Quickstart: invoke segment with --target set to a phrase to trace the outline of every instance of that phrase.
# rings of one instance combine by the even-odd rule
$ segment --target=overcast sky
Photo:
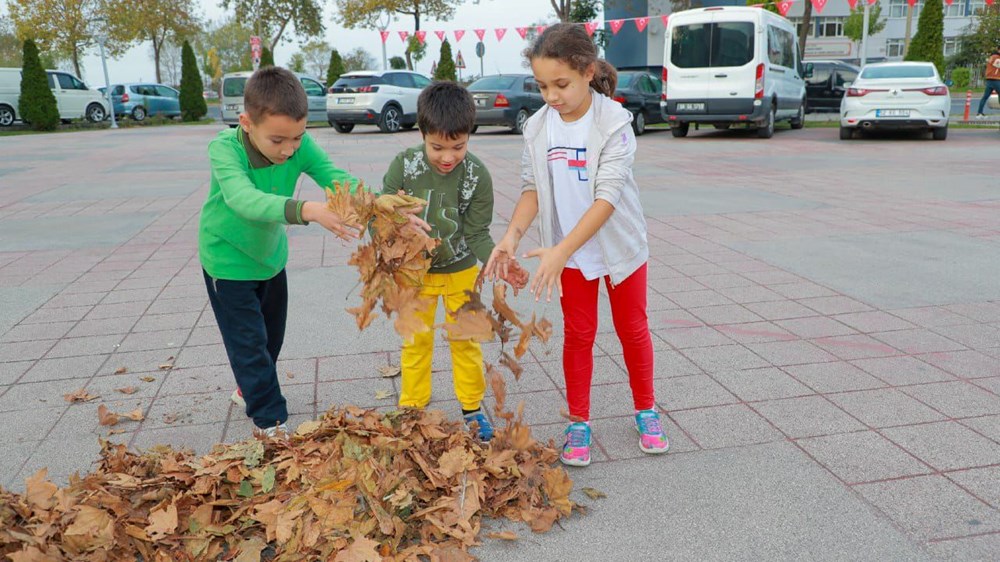
[[[421,28],[427,30],[428,56],[416,66],[418,70],[429,74],[432,60],[437,60],[440,44],[434,30],[447,30],[453,48],[461,51],[470,72],[479,73],[479,62],[475,55],[476,37],[472,30],[476,28],[486,28],[484,65],[486,74],[501,72],[524,72],[520,54],[526,44],[513,28],[527,26],[539,21],[554,21],[554,13],[548,0],[481,0],[478,4],[471,0],[467,0],[457,9],[454,19],[448,22],[422,21]],[[324,39],[343,54],[359,46],[366,49],[381,63],[381,40],[377,30],[347,30],[334,22],[335,6],[333,0],[327,0],[325,12],[326,31]],[[111,82],[126,82],[156,79],[148,42],[132,49],[122,57],[107,62]],[[403,55],[404,45],[396,30],[413,30],[413,18],[408,16],[390,24],[391,35],[386,44],[388,56]],[[83,58],[83,78],[93,88],[104,86],[104,79],[99,55],[95,52]],[[283,41],[275,51],[276,62],[283,66],[298,49],[300,43],[313,38],[294,39],[291,43]],[[200,0],[203,18],[214,20],[222,19],[223,13],[216,0]],[[509,28],[502,41],[498,43],[494,30],[497,26]],[[468,33],[456,45],[452,31],[464,28]],[[0,11],[6,14],[6,2],[1,2]]]

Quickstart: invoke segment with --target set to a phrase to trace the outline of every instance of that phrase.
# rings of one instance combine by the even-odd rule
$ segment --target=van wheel
[[[645,132],[646,124],[645,117],[641,110],[634,115],[633,126],[634,131],[636,136],[641,136]]]
[[[338,133],[347,134],[353,131],[355,124],[349,123],[331,122],[331,124],[335,129]]]
[[[382,115],[379,121],[378,126],[381,132],[386,133],[395,133],[399,131],[401,127],[401,114],[399,109],[396,106],[390,105],[383,110]]]
[[[840,140],[851,140],[854,135],[854,129],[849,127],[845,127],[841,126],[840,129]]]
[[[760,125],[757,130],[757,135],[759,138],[768,139],[773,136],[775,127],[776,113],[775,107],[772,105],[765,121],[765,122]]]
[[[672,135],[676,138],[681,138],[686,137],[689,131],[690,125],[689,123],[679,123],[672,125],[671,130]]]
[[[14,111],[11,107],[4,105],[0,105],[0,127],[8,127],[13,124],[15,119],[15,115]]]
[[[944,127],[940,127],[932,129],[932,135],[934,140],[942,141],[947,139],[948,131],[948,127],[946,126]]]
[[[131,113],[132,119],[136,121],[143,121],[146,117],[146,109],[142,106],[136,106]]]
[[[104,108],[100,104],[94,103],[87,107],[86,114],[86,119],[92,123],[98,123],[103,121],[107,118],[107,114]]]
[[[804,119],[806,111],[806,102],[804,99],[800,104],[797,116],[791,120],[790,125],[793,130],[798,130],[804,128]]]

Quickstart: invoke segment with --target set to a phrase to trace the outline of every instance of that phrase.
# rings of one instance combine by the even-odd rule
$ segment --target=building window
[[[959,45],[959,37],[951,37],[949,38],[944,38],[944,45],[943,50],[946,57],[955,55],[957,53]]]
[[[820,20],[819,25],[819,31],[818,36],[823,37],[840,37],[844,36],[843,29],[845,18],[841,17],[825,17]]]
[[[956,0],[950,5],[943,3],[944,17],[963,17],[965,10],[965,0]]]
[[[904,47],[905,43],[903,39],[890,39],[886,41],[886,57],[891,58],[901,58],[904,54]]]
[[[973,16],[977,15],[984,9],[986,5],[985,0],[970,0],[969,5],[969,16]]]
[[[808,37],[814,37],[817,23],[817,18],[811,18],[808,33],[804,34]],[[791,18],[790,21],[795,27],[799,34],[802,35],[802,18]]]
[[[889,0],[889,13],[888,17],[893,18],[906,18],[909,8],[906,0]],[[921,2],[917,2],[913,8],[913,16],[914,20],[919,17],[920,11],[923,5]],[[953,5],[957,5],[963,0],[957,0]]]

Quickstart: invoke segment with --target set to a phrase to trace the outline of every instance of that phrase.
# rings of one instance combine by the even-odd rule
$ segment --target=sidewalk
[[[668,456],[648,457],[637,448],[624,363],[603,296],[592,393],[595,465],[570,472],[577,485],[573,497],[591,510],[543,536],[521,531],[517,543],[488,542],[475,553],[486,560],[697,559],[771,559],[988,560],[1000,551],[1000,193],[991,154],[997,153],[995,130],[955,130],[945,143],[900,139],[841,143],[825,129],[781,130],[768,142],[742,132],[700,131],[683,140],[655,131],[641,137],[634,172],[642,188],[651,245],[649,313],[656,348],[657,396],[674,447]],[[100,436],[138,448],[167,443],[206,453],[212,444],[249,437],[252,424],[228,400],[234,384],[206,296],[196,253],[197,221],[209,178],[205,148],[217,127],[173,127],[0,138],[0,366],[0,484],[16,491],[42,466],[57,483],[93,466]],[[315,226],[291,229],[289,326],[279,372],[295,426],[335,405],[392,408],[400,381],[381,377],[380,367],[398,363],[398,338],[383,320],[359,334],[345,309],[357,302],[356,275],[345,263],[352,249]],[[548,348],[535,348],[520,382],[509,386],[507,404],[523,403],[537,437],[559,439],[564,428],[558,305],[535,305],[523,294],[512,306],[550,318],[558,328]],[[416,132],[382,136],[365,127],[347,136],[322,128],[311,131],[336,162],[376,185],[393,154],[420,141]],[[495,233],[502,232],[519,193],[521,138],[485,128],[470,147],[489,166],[497,188]],[[434,405],[457,417],[446,352],[435,356]],[[118,412],[142,408],[145,421],[99,428],[96,408],[101,403]],[[100,399],[68,406],[62,396],[82,387]],[[318,201],[323,194],[305,179],[300,193]],[[595,487],[608,497],[591,501],[578,490]],[[137,386],[132,396],[114,389]]]

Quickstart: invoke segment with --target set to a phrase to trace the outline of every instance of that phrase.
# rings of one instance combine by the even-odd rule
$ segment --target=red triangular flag
[[[847,1],[849,5],[849,9],[852,11],[855,9],[859,0],[847,0]]]
[[[410,34],[406,31],[399,31],[398,33],[400,37],[403,42],[406,42]]]
[[[611,29],[614,36],[620,31],[624,24],[623,20],[618,19],[616,20],[611,20],[608,22]]]
[[[420,44],[422,45],[425,43],[426,35],[427,31],[419,30],[421,31],[416,31],[415,34]]]
[[[823,10],[828,0],[811,0],[813,7],[817,13],[822,13]]]
[[[587,32],[589,36],[593,36],[599,25],[595,22],[587,22],[584,24]]]
[[[787,16],[787,15],[791,8],[794,0],[785,0],[783,1],[779,1],[776,5],[779,12],[783,17]]]
[[[456,42],[461,41],[462,37],[464,36],[465,32],[464,30],[457,30],[453,32],[456,39]]]
[[[910,8],[914,7],[917,2],[917,0],[907,0],[907,3]]]
[[[508,29],[504,28],[496,28],[495,31],[496,37],[498,42],[502,41]]]
[[[542,35],[547,28],[547,26],[543,25],[541,26],[537,26],[536,29],[537,34]]]
[[[385,43],[390,35],[390,31],[380,31],[381,39],[383,43]]]
[[[869,5],[873,5],[877,3],[878,0],[867,0]]]
[[[641,34],[644,31],[648,24],[649,18],[647,17],[640,17],[635,19],[635,23],[638,30]]]
[[[526,39],[528,28],[526,27],[516,27],[515,29],[522,39]]]
[[[994,0],[985,0],[985,3],[990,6],[992,6],[994,2]]]
[[[945,3],[949,6],[953,4],[954,0],[945,0]]]
[[[484,38],[486,30],[484,29],[475,29],[474,31],[481,42]]]
[[[668,22],[669,15],[667,14],[665,14],[660,16],[662,23],[665,27],[667,26]]]
[[[446,31],[437,30],[439,31],[435,31],[435,33],[442,42],[446,40]]]

